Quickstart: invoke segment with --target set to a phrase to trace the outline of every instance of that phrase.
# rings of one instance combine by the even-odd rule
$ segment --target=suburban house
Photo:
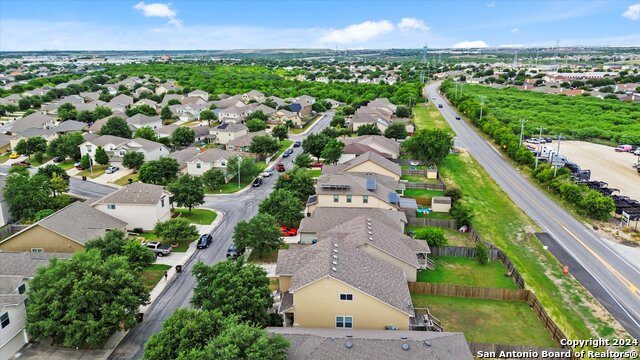
[[[198,96],[186,96],[188,97],[183,97],[181,101],[181,104],[186,105],[203,105],[207,104],[207,101]]]
[[[188,97],[199,97],[206,102],[209,101],[209,93],[205,91],[201,90],[195,90],[188,93]]]
[[[35,275],[37,268],[48,265],[51,258],[66,259],[70,257],[70,253],[42,253],[20,252],[0,252],[0,359],[9,359],[25,345],[29,342],[29,336],[25,329],[26,319],[26,306],[28,281]]]
[[[226,150],[230,151],[245,152],[249,152],[250,145],[252,141],[255,136],[264,136],[268,134],[264,131],[257,132],[250,132],[246,134],[236,138],[230,141],[226,144]]]
[[[304,106],[309,105],[313,105],[316,101],[317,100],[313,97],[308,95],[301,95],[293,100],[293,103],[298,103]]]
[[[148,127],[155,130],[162,127],[162,119],[158,116],[149,116],[139,113],[131,117],[126,120],[128,124],[137,129],[144,127]]]
[[[377,174],[353,173],[346,172],[337,174],[323,174],[318,178],[316,188],[316,194],[309,197],[306,212],[313,214],[316,208],[323,207],[378,208],[392,210],[399,210],[401,207],[400,201],[401,199],[397,191],[404,191],[404,185],[393,178]]]
[[[90,127],[89,125],[88,131],[92,133],[99,133],[101,129],[108,121],[110,119],[113,117],[117,117],[123,120],[127,118],[126,114],[125,114],[121,112],[115,112],[111,115],[95,121]],[[131,124],[128,128],[132,128]]]
[[[56,133],[60,134],[72,132],[79,132],[83,131],[88,128],[88,124],[86,123],[74,120],[67,120],[63,122],[62,122],[57,126],[53,129]]]
[[[41,129],[53,127],[55,121],[53,117],[45,114],[39,113],[33,113],[25,117],[15,120],[10,130],[12,134],[20,133],[30,128],[39,128]]]
[[[187,148],[172,153],[168,155],[168,157],[176,159],[179,165],[179,170],[184,173],[187,169],[187,161],[195,156],[200,153],[199,149],[195,147],[187,147]]]
[[[145,93],[154,93],[148,88],[143,86],[133,91],[133,96],[137,98],[140,98],[141,95]]]
[[[262,104],[258,104],[251,112],[252,113],[256,111],[260,111],[266,115],[269,116],[275,113],[276,111],[276,110],[266,105]]]
[[[260,103],[265,102],[266,98],[264,94],[256,90],[253,90],[241,95],[243,102],[248,103],[252,101]]]
[[[366,152],[366,153],[342,163],[323,167],[322,172],[324,174],[337,174],[345,172],[366,173],[371,173],[378,174],[390,177],[399,182],[402,172],[400,165],[391,161],[380,155],[374,152]]]
[[[188,127],[193,130],[195,137],[194,141],[194,145],[210,143],[210,130],[209,126],[205,125],[197,125],[199,126]]]
[[[405,213],[393,210],[369,208],[350,208],[328,207],[320,207],[315,209],[314,213],[303,218],[298,229],[301,244],[311,244],[317,242],[317,234],[325,231],[348,219],[353,219],[357,217],[364,216],[373,221],[387,226],[400,232],[404,232],[405,227],[407,220]]]
[[[211,148],[194,156],[186,162],[187,168],[187,173],[191,175],[201,175],[208,170],[213,169],[219,169],[226,173],[226,168],[228,159],[241,154],[234,152]]]
[[[243,121],[248,114],[248,109],[244,106],[240,107],[235,105],[218,111],[218,116],[219,120],[225,122],[232,122],[239,123]]]
[[[271,114],[268,122],[272,124],[284,125],[289,121],[293,122],[294,126],[298,126],[298,127],[302,126],[302,119],[297,113],[284,109],[280,109]]]
[[[216,109],[226,109],[234,106],[238,107],[242,107],[246,104],[242,101],[242,96],[240,95],[235,95],[233,96],[227,97],[217,101],[214,101],[215,106],[216,104]]]
[[[114,112],[116,111],[121,112],[125,112],[126,109],[133,104],[133,98],[130,96],[124,94],[120,94],[115,97],[109,101],[106,105],[107,107],[111,108]]]
[[[400,144],[396,141],[380,135],[365,135],[360,137],[339,139],[345,144],[341,158],[339,159],[339,163],[342,163],[368,152],[374,152],[386,158],[393,159],[398,159],[400,152]]]
[[[102,147],[108,154],[113,152],[117,147],[131,140],[129,139],[115,136],[111,135],[103,135],[91,140],[86,141],[79,146],[80,148],[81,156],[89,155],[93,159],[95,160],[95,152],[98,147]]]
[[[122,162],[124,155],[129,152],[139,152],[143,154],[145,161],[154,160],[158,160],[162,157],[169,155],[169,149],[163,144],[142,138],[133,138],[122,144],[116,146],[108,155],[110,155],[110,162],[115,163]]]
[[[283,336],[291,342],[288,352],[288,360],[331,360],[340,359],[361,360],[384,359],[403,359],[408,360],[443,359],[470,360],[474,359],[463,333],[423,331],[350,330],[346,333],[344,329],[314,328],[270,327],[266,329],[270,334]]]
[[[180,94],[165,94],[160,104],[162,107],[167,106],[169,101],[172,100],[176,100],[181,103],[181,101],[184,96]]]
[[[276,96],[271,96],[266,99],[268,99],[272,102],[278,107],[287,105],[287,104],[284,99],[281,98]]]
[[[171,218],[171,198],[172,194],[165,190],[162,186],[135,182],[120,189],[97,200],[91,204],[93,208],[120,220],[128,224],[127,229],[133,229],[140,228],[144,230],[152,230],[157,222],[161,222]]]
[[[179,105],[175,106],[172,110],[178,115],[179,120],[184,121],[188,121],[199,120],[201,112],[208,109],[209,105],[206,103],[202,104],[193,104]],[[200,100],[200,98],[195,98]]]
[[[359,127],[368,124],[373,124],[377,126],[382,133],[386,130],[391,123],[390,119],[387,119],[375,113],[365,112],[359,109],[350,119],[351,123],[350,124],[355,133]]]
[[[139,100],[133,104],[132,104],[131,108],[145,105],[149,106],[154,109],[157,109],[159,105],[158,104],[158,103],[152,100],[144,98]]]
[[[303,118],[303,117],[311,115],[312,111],[312,106],[311,104],[307,104],[303,102],[295,102],[289,105],[289,107],[292,112],[296,113],[299,117]]]
[[[4,196],[4,187],[6,175],[0,173],[0,227],[4,226],[11,221],[11,216],[8,205]]]
[[[160,84],[156,87],[155,91],[156,95],[160,95],[166,93],[170,91],[174,91],[176,92],[181,90],[181,88],[172,83],[168,82],[167,82]]]
[[[104,107],[107,103],[103,101],[99,100],[94,100],[96,101],[86,102],[75,105],[75,107],[78,112],[83,111],[93,111],[98,107]]]
[[[176,129],[180,127],[179,125],[173,124],[168,124],[170,125],[165,125],[155,129],[156,134],[160,137],[170,137]]]
[[[213,128],[210,128],[209,132],[215,143],[221,144],[225,145],[234,140],[248,133],[248,129],[245,125],[237,123],[223,123]]]
[[[10,236],[0,241],[0,251],[29,252],[57,252],[70,253],[82,250],[87,242],[93,239],[104,236],[107,231],[118,229],[125,231],[127,223],[95,209],[83,202],[78,201]]]
[[[30,138],[35,137],[42,137],[48,142],[56,138],[58,134],[51,128],[29,128],[21,132],[12,135],[10,139],[10,145],[12,149],[15,149],[17,145],[21,140]]]

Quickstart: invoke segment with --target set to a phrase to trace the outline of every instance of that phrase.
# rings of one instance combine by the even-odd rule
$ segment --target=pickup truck
[[[156,241],[153,241],[142,244],[154,252],[158,257],[162,257],[171,253],[172,249],[170,245],[166,245],[161,243],[161,242]]]

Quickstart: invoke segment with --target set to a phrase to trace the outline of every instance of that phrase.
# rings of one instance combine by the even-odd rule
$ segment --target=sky
[[[377,1],[373,0],[351,1],[344,0],[310,1],[297,0],[283,1],[163,1],[115,0],[111,1],[53,0],[0,0],[0,51],[59,50],[171,50],[307,48],[355,49],[372,48],[441,48],[555,46],[557,38],[562,46],[583,45],[640,46],[640,0],[596,1],[581,0],[521,1],[480,0],[472,1]]]

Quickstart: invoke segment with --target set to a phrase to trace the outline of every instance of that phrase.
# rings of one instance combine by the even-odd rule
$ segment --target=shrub
[[[480,242],[478,242],[476,246],[476,258],[479,262],[480,264],[484,265],[488,263],[489,261],[489,249],[484,243]]]
[[[462,190],[456,187],[453,187],[448,189],[443,193],[444,196],[449,197],[451,198],[452,202],[453,203],[454,203],[462,198]]]
[[[451,206],[450,214],[456,222],[456,226],[459,227],[465,226],[470,226],[473,216],[472,212],[468,205],[461,201],[458,201]]]
[[[440,247],[448,245],[448,240],[444,236],[444,229],[437,227],[432,227],[428,226],[419,229],[415,231],[414,238],[422,240],[426,240],[430,247],[431,246]]]

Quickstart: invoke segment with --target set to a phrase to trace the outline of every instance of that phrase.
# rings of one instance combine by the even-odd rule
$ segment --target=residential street
[[[256,214],[260,202],[268,196],[275,181],[280,173],[274,172],[273,176],[264,180],[264,184],[257,188],[252,188],[239,194],[208,196],[203,207],[218,210],[224,214],[224,221],[212,233],[214,240],[213,244],[207,249],[198,251],[186,265],[183,273],[175,277],[151,306],[145,314],[144,321],[130,331],[111,356],[110,359],[138,359],[142,357],[145,343],[149,337],[161,329],[163,321],[171,315],[177,308],[189,306],[196,280],[191,275],[191,267],[199,261],[209,264],[224,260],[227,248],[232,243],[232,235],[235,224]],[[334,113],[330,111],[311,127],[307,134],[291,136],[291,140],[303,140],[308,134],[319,132],[329,124]],[[292,156],[282,160],[287,169],[291,168],[293,159],[301,152],[302,148],[295,148]]]
[[[457,135],[456,145],[467,149],[517,205],[544,229],[571,258],[587,271],[574,275],[603,305],[622,325],[635,338],[640,338],[640,269],[620,256],[607,240],[602,239],[572,216],[559,205],[531,183],[516,170],[464,120],[455,120],[456,113],[438,93],[437,89],[438,83],[428,86],[427,92],[429,99],[436,97],[435,102],[444,106],[440,111]],[[637,248],[627,248],[629,252],[639,251]],[[558,259],[565,264],[563,256]]]

